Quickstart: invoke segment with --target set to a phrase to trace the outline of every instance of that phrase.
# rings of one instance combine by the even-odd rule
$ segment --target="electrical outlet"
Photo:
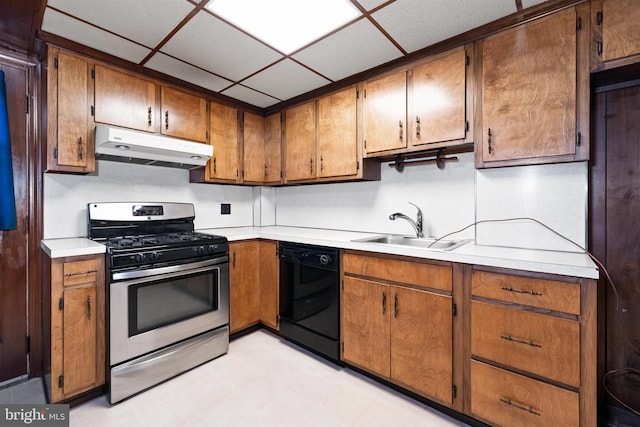
[[[231,214],[231,204],[227,203],[222,203],[221,206],[221,214],[223,215],[227,215]]]

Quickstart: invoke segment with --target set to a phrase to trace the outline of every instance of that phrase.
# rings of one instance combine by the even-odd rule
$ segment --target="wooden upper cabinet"
[[[265,158],[265,121],[264,117],[251,113],[245,112],[243,119],[243,178],[244,182],[249,182],[262,183],[266,177],[267,169]]]
[[[49,66],[48,79],[48,119],[47,170],[83,173],[89,173],[95,171],[95,161],[93,143],[93,126],[90,112],[93,101],[93,95],[90,64],[82,58],[54,49],[50,49],[48,55]]]
[[[593,0],[592,5],[592,12],[595,23],[594,30],[596,57],[596,68],[609,68],[600,66],[602,62],[617,61],[613,66],[639,62],[640,58],[640,9],[637,0]]]
[[[236,108],[213,102],[210,102],[210,144],[213,145],[213,155],[207,164],[206,169],[206,179],[214,181],[226,181],[235,182],[239,180],[238,165],[239,156],[238,147],[238,114]]]
[[[445,141],[460,140],[464,142],[467,134],[468,121],[466,115],[466,79],[467,59],[466,50],[462,48],[435,58],[416,67],[411,70],[411,106],[412,129],[411,142],[413,146],[421,146]]]
[[[243,122],[243,179],[245,183],[272,184],[280,183],[281,179],[281,122],[279,113],[270,116],[266,118],[252,113],[245,112]]]
[[[95,65],[95,122],[104,123],[143,131],[158,132],[159,128],[156,118],[156,86],[154,82],[117,71],[100,65]]]
[[[316,123],[315,118],[316,112],[315,101],[311,101],[291,108],[285,111],[284,153],[285,171],[285,178],[286,182],[308,180],[315,178],[316,164],[315,165],[316,149]]]
[[[359,167],[357,132],[357,89],[355,85],[339,92],[318,99],[318,152],[317,161],[319,165],[317,176],[321,178],[356,175]]]
[[[265,170],[264,183],[269,184],[276,184],[282,182],[282,157],[281,153],[282,147],[282,128],[281,113],[277,113],[266,117],[265,120],[264,150]]]
[[[401,71],[378,79],[366,81],[364,85],[363,116],[363,133],[365,150],[367,154],[407,147],[407,135],[406,82],[406,71]]]
[[[179,90],[163,86],[161,89],[161,106],[162,116],[161,133],[166,135],[200,142],[207,143],[209,123],[207,100],[201,97]]]
[[[577,10],[573,8],[519,26],[478,42],[476,55],[482,63],[475,74],[481,79],[478,83],[480,101],[477,105],[481,112],[476,111],[476,133],[475,138],[477,167],[485,167],[581,160],[588,158],[588,88],[577,74],[578,62]],[[580,18],[586,20],[587,16],[582,12]]]

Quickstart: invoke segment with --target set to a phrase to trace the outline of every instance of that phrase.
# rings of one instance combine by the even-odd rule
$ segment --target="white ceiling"
[[[519,1],[525,9],[545,0],[350,0],[360,9],[367,12],[338,31],[287,56],[230,25],[202,7],[206,0],[48,0],[41,29],[45,32],[67,39],[196,85],[262,108],[267,107],[393,60],[516,12]],[[179,25],[198,9],[184,25]]]

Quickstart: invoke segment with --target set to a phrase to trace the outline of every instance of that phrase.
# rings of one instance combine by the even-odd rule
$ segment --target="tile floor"
[[[338,427],[379,426],[422,426],[437,427],[466,425],[351,370],[336,366],[264,330],[260,330],[231,341],[229,353],[116,405],[110,406],[105,395],[73,408],[70,415],[71,427],[88,426],[92,427],[111,426],[151,426],[282,427],[333,426]]]
[[[32,379],[9,386],[0,390],[0,404],[45,404],[46,402],[42,380],[41,378],[32,378]]]

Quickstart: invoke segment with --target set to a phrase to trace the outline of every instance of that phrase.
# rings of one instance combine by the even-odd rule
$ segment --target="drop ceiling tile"
[[[431,45],[485,24],[512,13],[516,12],[515,0],[484,0],[480,2],[464,0],[398,0],[372,15],[375,20],[409,53]]]
[[[200,11],[162,47],[161,51],[168,54],[233,81],[238,81],[255,72],[273,63],[282,57],[279,53],[234,28],[204,11]]]
[[[232,82],[169,56],[161,53],[157,53],[151,57],[149,61],[145,64],[146,67],[194,84],[213,91],[218,92],[232,84]]]
[[[102,30],[96,28],[63,14],[46,7],[43,19],[42,30],[61,37],[77,42],[81,44],[95,49],[135,63],[139,62],[149,54],[150,50],[144,47]]]
[[[48,5],[58,9],[136,42],[140,43],[153,49],[160,42],[194,9],[194,5],[185,0],[138,0],[134,1],[128,0],[49,0]]]
[[[295,59],[335,81],[374,67],[403,55],[386,37],[375,28],[367,18],[361,20],[294,55]]]
[[[322,86],[330,83],[330,81],[307,69],[288,58],[274,65],[242,82],[244,85],[283,100],[302,94]]]
[[[280,100],[240,85],[235,85],[221,93],[225,95],[245,102],[258,107],[265,108],[280,102]]]
[[[368,11],[369,11],[388,1],[389,0],[358,0],[358,3],[362,6]]]

